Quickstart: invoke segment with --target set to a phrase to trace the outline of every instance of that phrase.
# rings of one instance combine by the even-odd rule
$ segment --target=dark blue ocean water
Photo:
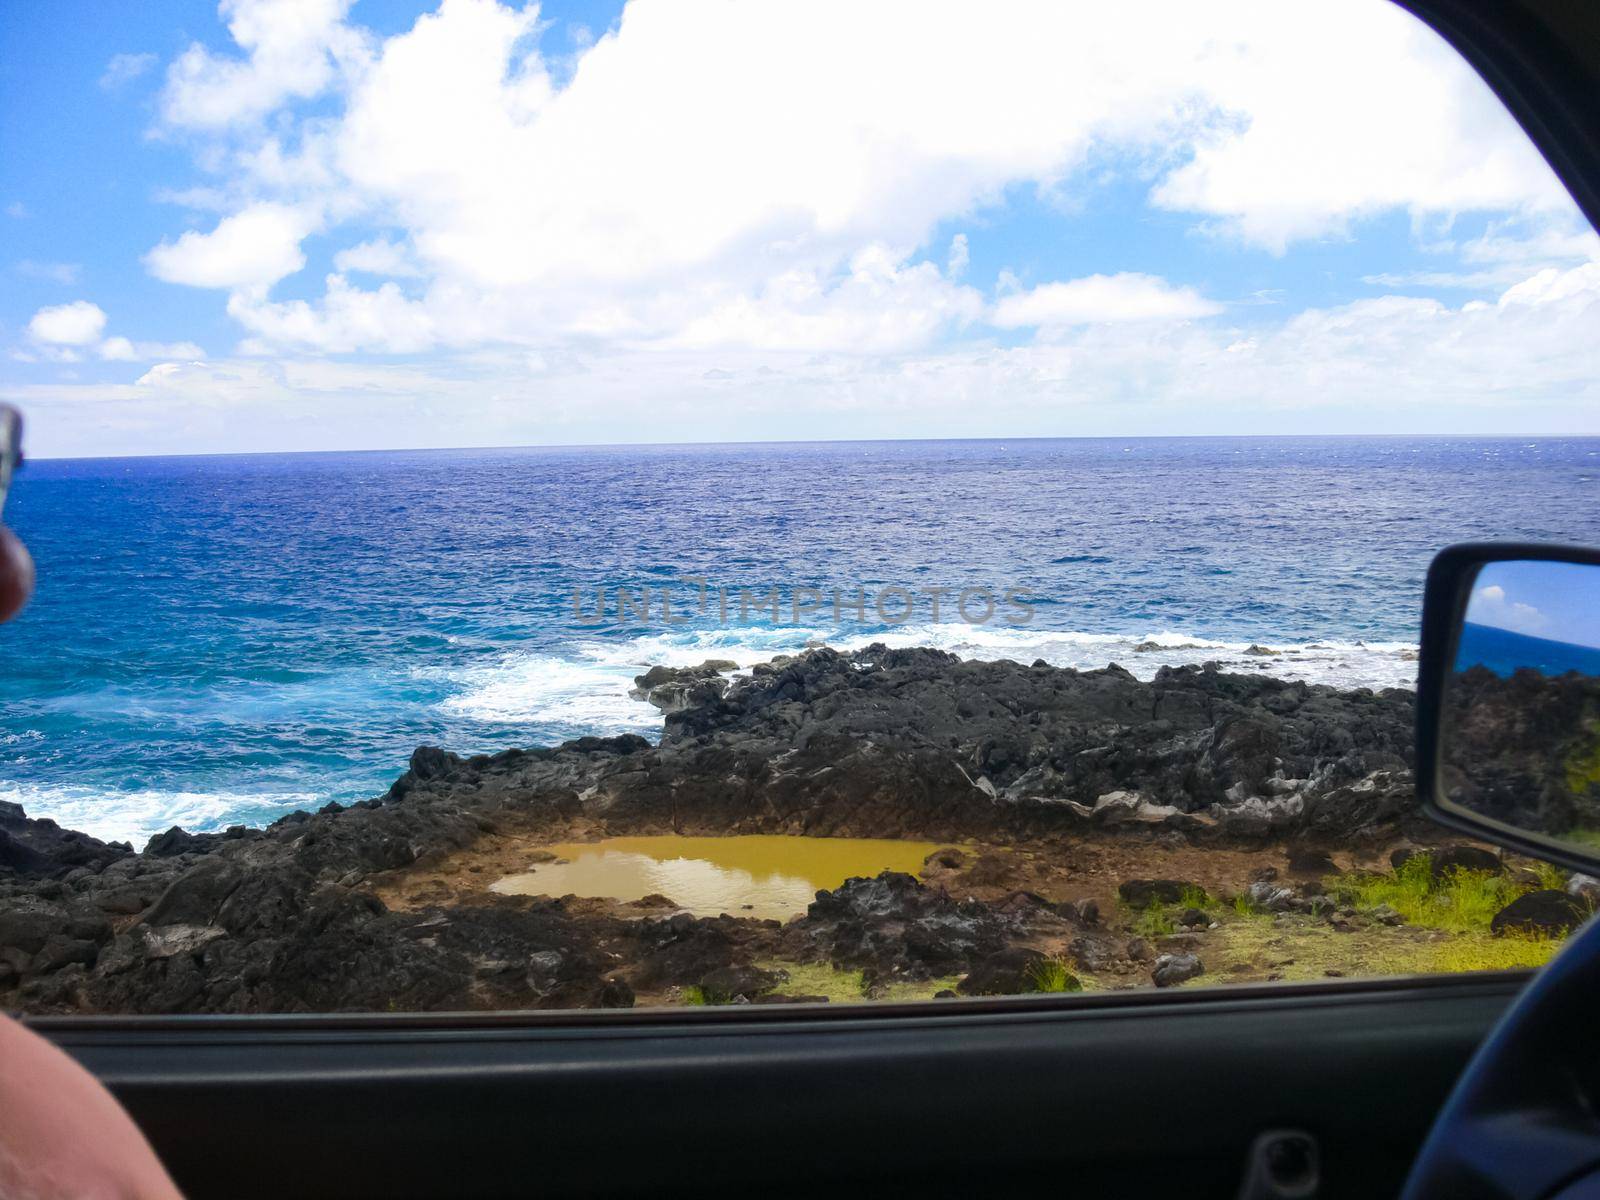
[[[1574,672],[1600,677],[1600,650],[1593,647],[1521,634],[1505,629],[1464,621],[1455,659],[1455,670],[1464,670],[1480,664],[1498,675],[1508,677],[1520,669],[1531,668],[1544,675],[1553,676]]]
[[[1217,659],[1238,667],[1348,685],[1409,683],[1423,569],[1436,546],[1471,537],[1600,542],[1600,440],[1282,439],[1098,439],[495,450],[31,462],[19,476],[7,514],[40,563],[39,595],[21,620],[0,630],[0,797],[99,834],[141,838],[176,821],[196,829],[267,820],[292,807],[381,792],[423,741],[465,751],[544,743],[584,732],[658,731],[657,713],[626,695],[631,676],[649,664],[726,657],[747,664],[812,640],[940,645],[967,654],[1096,666],[1115,659],[1145,677],[1163,663]],[[959,588],[1026,591],[1030,623],[965,625],[951,609]],[[871,604],[880,589],[948,587],[937,622],[921,596],[904,624],[888,625]],[[615,618],[615,588],[667,587],[675,621]],[[717,587],[766,589],[781,587],[780,622],[730,596],[728,624],[721,623]],[[606,623],[582,626],[573,615],[574,588],[592,616],[596,586],[607,590]],[[793,622],[794,590],[815,588],[825,603]],[[845,599],[839,624],[825,598],[837,586]],[[866,593],[865,621],[850,610],[857,586]],[[898,617],[905,603],[891,591],[885,612]],[[1246,656],[1252,642],[1284,653]]]

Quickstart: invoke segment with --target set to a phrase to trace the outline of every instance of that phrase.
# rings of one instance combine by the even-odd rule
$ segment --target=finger
[[[0,527],[0,623],[10,619],[24,607],[33,590],[35,578],[34,564],[25,546],[7,529]]]

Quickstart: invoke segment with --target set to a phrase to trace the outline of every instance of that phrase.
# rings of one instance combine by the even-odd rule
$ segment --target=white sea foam
[[[731,628],[650,635],[623,641],[575,643],[569,658],[547,654],[512,654],[499,662],[445,673],[457,692],[442,703],[447,712],[488,722],[557,726],[566,737],[578,733],[611,734],[634,732],[653,737],[661,728],[660,713],[628,695],[635,676],[653,665],[686,666],[716,658],[734,661],[742,671],[778,655],[822,643],[850,651],[878,641],[893,647],[933,647],[972,660],[1044,661],[1056,666],[1090,670],[1116,662],[1146,681],[1162,667],[1216,662],[1226,672],[1263,674],[1344,688],[1414,688],[1416,646],[1405,642],[1277,642],[1221,641],[1172,631],[1096,634],[949,623],[901,626],[892,630],[841,637],[817,628],[747,629]]]
[[[166,791],[153,789],[121,791],[78,785],[0,783],[0,800],[21,805],[30,818],[52,818],[62,827],[81,831],[105,841],[127,841],[140,850],[150,837],[176,824],[191,832],[216,829],[240,822],[259,824],[264,821],[241,816],[241,812],[261,813],[264,809],[274,815],[320,803],[317,794],[306,792],[277,792],[271,793]]]
[[[575,643],[569,657],[530,653],[512,653],[498,662],[442,672],[449,683],[459,689],[440,704],[450,714],[493,723],[533,723],[557,727],[569,735],[658,734],[662,723],[659,711],[629,696],[635,677],[654,665],[687,666],[718,658],[736,662],[741,669],[802,647],[817,631],[789,629],[771,630],[727,630],[647,636],[618,642],[591,640]]]
[[[854,649],[878,640],[895,647],[928,646],[952,652],[965,659],[1007,659],[1027,664],[1040,659],[1054,666],[1093,670],[1115,662],[1142,680],[1150,680],[1161,667],[1218,663],[1221,669],[1234,673],[1254,673],[1344,688],[1415,688],[1417,646],[1409,642],[1320,640],[1308,642],[1221,641],[1168,631],[1127,634],[1095,634],[955,624],[903,626],[890,633],[866,635],[834,642],[842,649]]]
[[[658,713],[628,696],[636,671],[624,664],[599,662],[592,659],[567,659],[541,654],[512,655],[495,664],[482,665],[444,673],[461,690],[443,701],[440,707],[450,714],[493,723],[523,723],[531,721],[601,735],[612,735],[627,732],[649,733],[659,728]]]

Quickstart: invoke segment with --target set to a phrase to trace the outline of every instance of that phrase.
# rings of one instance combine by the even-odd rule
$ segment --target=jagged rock
[[[50,974],[74,962],[87,967],[93,965],[99,953],[99,946],[92,940],[72,937],[59,932],[51,934],[34,957],[31,968],[35,974]]]
[[[1434,878],[1441,878],[1451,871],[1458,870],[1485,872],[1496,874],[1503,873],[1504,866],[1498,854],[1476,846],[1460,844],[1443,847],[1432,853],[1431,868]]]
[[[1600,904],[1600,879],[1581,873],[1574,873],[1569,879],[1566,886],[1567,893],[1586,903],[1592,908]]]
[[[1195,954],[1186,953],[1182,954],[1163,954],[1156,959],[1152,974],[1152,979],[1156,987],[1166,987],[1175,986],[1202,974],[1204,969],[1200,959]]]
[[[179,827],[174,825],[162,833],[151,837],[147,843],[144,852],[147,856],[158,857],[170,857],[192,850],[196,844],[196,838]]]
[[[1370,914],[1373,920],[1381,924],[1392,926],[1404,925],[1404,918],[1395,908],[1387,904],[1380,904],[1373,909]]]
[[[1064,902],[1054,906],[1054,911],[1063,918],[1083,928],[1092,928],[1099,925],[1101,917],[1099,903],[1092,898],[1085,898],[1076,901]]]
[[[1320,879],[1324,876],[1338,874],[1340,870],[1324,850],[1302,849],[1293,852],[1288,856],[1287,868],[1290,874],[1302,878]]]
[[[967,886],[984,888],[1003,887],[1014,884],[1018,878],[1018,865],[1012,855],[1001,853],[988,853],[979,856],[966,871],[964,881]]]
[[[146,914],[145,923],[152,926],[173,924],[180,925],[207,926],[213,924],[224,903],[245,877],[243,869],[224,859],[212,858],[204,860],[174,880]]]
[[[65,910],[57,905],[24,896],[0,909],[0,949],[14,948],[27,955],[35,954],[42,948],[51,935],[65,927],[68,918]]]
[[[1513,901],[1495,914],[1490,923],[1491,932],[1500,935],[1511,930],[1549,934],[1564,933],[1587,920],[1592,910],[1580,900],[1564,892],[1551,889],[1527,893]]]
[[[687,708],[719,700],[728,689],[728,681],[722,674],[737,668],[737,664],[727,660],[708,660],[698,666],[677,668],[665,666],[654,666],[635,678],[635,687],[629,691],[632,697],[644,700],[665,712],[677,712]]]
[[[51,819],[28,819],[21,806],[11,802],[0,801],[0,875],[9,872],[20,876],[58,877],[76,868],[85,867],[98,871],[115,861],[131,854],[131,847],[121,843],[105,843],[80,832],[62,829]]]
[[[791,956],[801,961],[824,958],[843,969],[862,969],[879,978],[926,979],[970,970],[974,963],[1005,948],[1009,938],[1023,926],[1027,918],[974,901],[955,901],[941,889],[930,888],[907,874],[886,871],[871,879],[852,878],[833,891],[820,891],[805,916],[783,931]]]
[[[1113,967],[1119,957],[1113,942],[1104,937],[1079,936],[1073,939],[1068,946],[1068,954],[1081,970],[1092,972],[1099,972]]]
[[[698,986],[709,1003],[729,1003],[740,999],[751,1000],[770,992],[787,980],[787,975],[780,971],[770,971],[748,966],[727,966],[711,971],[701,978]]]
[[[1144,908],[1154,904],[1175,904],[1181,901],[1186,892],[1193,893],[1204,892],[1199,886],[1188,882],[1166,879],[1135,879],[1125,881],[1119,885],[1118,894],[1123,902],[1135,908]]]
[[[1600,705],[1600,680],[1575,671],[1552,677],[1531,669],[1521,669],[1504,678],[1479,665],[1454,675],[1446,695],[1446,727],[1452,731],[1441,766],[1441,779],[1451,799],[1474,812],[1518,828],[1559,835],[1600,825],[1600,789],[1593,775],[1595,745],[1591,716]]]
[[[636,974],[635,983],[647,987],[665,984],[685,984],[696,983],[714,970],[731,965],[737,947],[729,932],[718,925],[697,920],[686,912],[662,920],[641,922],[638,937],[646,951]]]
[[[153,959],[169,958],[175,955],[192,953],[212,942],[226,936],[226,931],[218,926],[200,925],[171,924],[156,928],[147,928],[144,932],[144,945],[146,957]]]
[[[1300,898],[1295,890],[1270,881],[1251,883],[1246,893],[1252,905],[1264,911],[1277,913],[1291,911],[1297,907]]]
[[[624,917],[571,914],[558,903],[464,892],[442,881],[434,910],[389,912],[370,890],[387,872],[444,861],[489,832],[569,831],[574,822],[616,833],[790,833],[1018,842],[1110,824],[1103,836],[1236,843],[1279,834],[1338,844],[1405,833],[1415,811],[1408,768],[1414,700],[1405,691],[1351,692],[1205,668],[1164,668],[1148,683],[1117,667],[1094,671],[963,661],[941,651],[871,648],[847,654],[819,647],[727,680],[722,662],[642,685],[678,688],[659,746],[637,736],[577,738],[560,746],[465,756],[423,745],[383,797],[289,815],[263,830],[167,831],[140,855],[0,806],[0,1003],[37,1011],[226,1012],[595,1004],[618,981],[642,989],[684,985],[767,956],[838,963],[883,982],[970,973],[980,961],[1028,937],[1060,945],[1097,922],[1089,908],[1040,905],[1025,895],[1011,855],[956,860],[954,848],[934,865],[958,886],[1013,891],[997,904],[956,898],[905,875],[847,882],[780,931],[755,921],[654,918],[648,906]],[[63,939],[40,966],[68,959],[46,974],[33,963],[53,934]],[[1185,885],[1176,881],[1128,881],[1171,885],[1158,902],[1178,903]]]
[[[636,998],[633,988],[622,977],[611,977],[604,981],[598,999],[598,1007],[614,1009],[634,1007]]]
[[[1021,947],[1006,949],[986,957],[976,964],[970,973],[958,983],[957,990],[964,995],[1014,995],[1037,991],[1039,973],[1048,961],[1046,956],[1037,950]]]

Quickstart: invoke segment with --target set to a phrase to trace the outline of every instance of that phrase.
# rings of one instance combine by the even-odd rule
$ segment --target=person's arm
[[[7,1017],[0,1015],[0,1196],[10,1200],[167,1200],[181,1196],[144,1136],[108,1091],[84,1068],[59,1049]]]
[[[31,558],[23,544],[5,526],[0,526],[0,623],[9,620],[23,608],[32,592],[34,581],[34,567]]]
[[[140,1130],[101,1084],[67,1054],[0,1013],[0,1199],[11,1200],[166,1200],[180,1194]],[[10,619],[25,605],[34,585],[34,565],[21,541],[0,525],[0,623]]]

